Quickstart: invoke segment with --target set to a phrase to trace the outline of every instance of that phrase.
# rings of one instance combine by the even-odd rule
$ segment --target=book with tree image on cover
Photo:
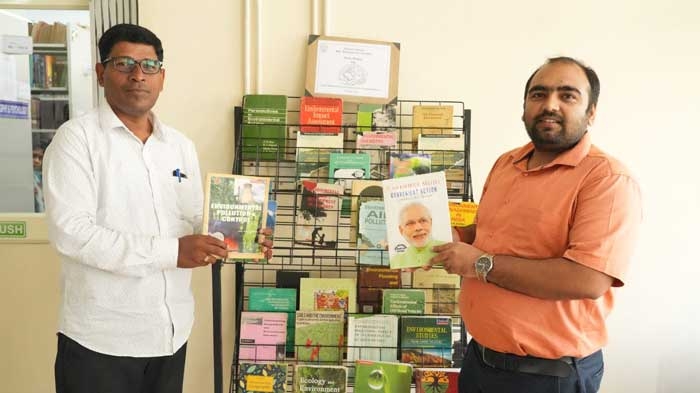
[[[288,365],[284,363],[265,363],[241,362],[239,365],[239,372],[238,385],[236,389],[237,393],[256,393],[285,392],[287,385],[287,373]]]
[[[224,241],[228,247],[228,259],[257,259],[265,261],[263,252],[258,241],[258,231],[265,225],[267,217],[269,186],[269,178],[238,175],[209,173],[206,178],[205,193],[205,201],[203,219],[203,233],[217,237]]]
[[[327,364],[339,362],[345,349],[344,330],[344,311],[303,311],[301,310],[296,312],[296,322],[295,343],[296,357],[298,361],[318,362]]]
[[[446,183],[444,172],[435,172],[426,174],[385,180],[382,182],[385,208],[387,231],[387,237],[391,268],[397,269],[426,266],[435,254],[432,247],[446,243],[452,242],[452,229],[450,225],[450,221]]]
[[[353,393],[406,393],[411,391],[411,385],[413,374],[413,369],[411,364],[398,362],[391,362],[367,360],[357,360],[355,363],[355,384]]]
[[[356,293],[357,283],[355,278],[301,278],[300,283],[300,297],[299,310],[314,310],[318,311],[329,310],[340,310],[345,312],[356,313],[356,307],[357,297]]]
[[[309,180],[302,180],[296,215],[296,224],[294,228],[294,240],[296,244],[318,248],[336,248],[339,222],[341,197],[343,193],[342,185],[319,183]]]
[[[244,160],[274,160],[284,157],[286,143],[287,95],[268,95],[256,94],[243,96],[242,113],[243,117],[241,154]]]
[[[293,391],[303,393],[345,393],[347,388],[348,370],[346,366],[322,365],[315,365],[310,364],[306,365],[295,365],[294,386]]]
[[[416,388],[416,393],[459,393],[459,380],[460,368],[416,368],[414,371],[414,377]]]

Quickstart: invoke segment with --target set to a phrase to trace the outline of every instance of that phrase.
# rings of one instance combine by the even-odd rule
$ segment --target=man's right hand
[[[214,237],[207,235],[188,235],[178,239],[179,241],[177,267],[182,268],[192,268],[209,265],[215,262],[220,258],[226,258],[228,254],[226,244],[222,241]]]

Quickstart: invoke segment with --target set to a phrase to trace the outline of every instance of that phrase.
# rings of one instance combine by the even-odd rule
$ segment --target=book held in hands
[[[269,178],[238,175],[209,173],[206,178],[205,191],[205,202],[203,218],[203,232],[223,240],[227,246],[229,259],[257,259],[264,260],[264,255],[258,240],[258,232],[265,224],[267,220],[269,185]]]

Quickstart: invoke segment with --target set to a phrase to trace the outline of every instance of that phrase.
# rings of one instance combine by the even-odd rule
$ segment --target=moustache
[[[551,112],[543,112],[542,114],[538,115],[535,119],[536,123],[544,119],[553,119],[557,121],[558,122],[563,122],[563,117]]]

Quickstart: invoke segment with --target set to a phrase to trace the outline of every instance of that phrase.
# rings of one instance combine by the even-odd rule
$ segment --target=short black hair
[[[150,45],[155,49],[158,60],[163,61],[163,49],[161,41],[153,32],[141,26],[123,23],[115,25],[106,30],[99,40],[98,44],[100,55],[100,61],[102,62],[108,58],[113,47],[120,42],[127,42]]]
[[[590,67],[579,60],[569,57],[561,56],[547,59],[544,65],[560,62],[575,64],[583,70],[589,83],[589,100],[587,108],[587,112],[591,109],[593,105],[597,105],[600,92],[600,81],[595,71]],[[540,66],[531,74],[526,83],[524,94],[524,100],[526,100],[531,81],[536,73],[543,67]]]

